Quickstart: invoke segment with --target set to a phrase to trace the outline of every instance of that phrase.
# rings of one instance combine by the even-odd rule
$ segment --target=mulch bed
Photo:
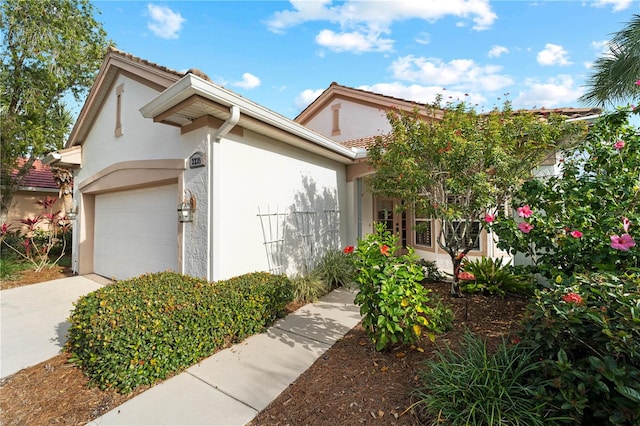
[[[315,426],[348,424],[395,425],[416,425],[421,423],[411,408],[414,402],[410,394],[418,382],[418,372],[422,363],[446,344],[457,345],[466,329],[487,337],[490,347],[495,346],[516,327],[526,300],[514,297],[499,298],[479,296],[456,298],[449,296],[449,286],[441,283],[427,285],[454,310],[456,317],[454,329],[438,337],[435,344],[425,338],[412,348],[405,347],[381,353],[376,351],[360,325],[356,326],[322,356],[275,400],[255,418],[251,425],[311,425]],[[66,354],[61,354],[51,359],[21,371],[0,383],[0,424],[5,425],[84,425],[146,389],[140,389],[126,396],[89,387],[86,378],[79,369],[68,363]]]

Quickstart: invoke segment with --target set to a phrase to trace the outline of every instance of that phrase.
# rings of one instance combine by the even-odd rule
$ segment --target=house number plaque
[[[198,151],[191,155],[190,160],[190,166],[188,166],[192,169],[194,168],[205,167],[204,157],[204,153],[199,151]]]

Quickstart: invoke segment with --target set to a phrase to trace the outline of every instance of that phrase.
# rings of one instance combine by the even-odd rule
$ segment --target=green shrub
[[[0,279],[7,280],[11,278],[18,272],[24,269],[24,264],[17,261],[13,257],[9,256],[5,258],[5,253],[3,250],[2,254],[2,258],[0,258]]]
[[[412,394],[418,399],[416,406],[421,417],[427,417],[433,420],[432,425],[446,424],[451,425],[542,425],[544,401],[536,398],[536,388],[526,382],[527,375],[539,367],[539,361],[535,360],[533,351],[524,349],[521,345],[510,346],[503,341],[493,356],[487,352],[486,341],[467,332],[460,348],[456,351],[448,347],[436,354],[435,358],[427,360],[419,373],[420,385]]]
[[[492,259],[483,256],[481,259],[473,260],[465,260],[462,267],[463,270],[472,273],[476,279],[475,281],[462,281],[460,285],[463,292],[470,293],[479,293],[497,294],[502,296],[508,293],[532,294],[534,287],[533,281],[529,275],[522,275],[514,273],[512,268],[501,258]]]
[[[293,291],[293,299],[298,302],[307,303],[316,301],[320,297],[328,293],[329,288],[326,282],[312,274],[308,275],[298,275],[290,279]]]
[[[537,292],[535,303],[528,308],[523,318],[522,343],[536,349],[536,356],[544,360],[542,367],[533,375],[540,381],[544,395],[557,415],[571,418],[577,425],[640,424],[640,275],[632,275],[621,277],[606,274],[595,274],[590,276],[577,276],[570,287],[559,285],[552,289]]]
[[[140,385],[151,384],[190,366],[220,349],[249,335],[262,331],[277,318],[284,314],[284,307],[292,298],[290,282],[286,277],[264,273],[252,273],[225,281],[214,283],[169,272],[164,272],[143,276],[104,287],[79,299],[71,315],[66,349],[71,355],[71,361],[82,368],[92,383],[103,389],[113,388],[125,394]]]
[[[439,282],[444,280],[445,276],[438,268],[435,261],[430,261],[423,259],[419,259],[417,262],[422,268],[424,276],[424,280],[428,282]]]
[[[352,256],[341,250],[328,250],[323,256],[318,263],[313,271],[314,275],[326,282],[328,287],[332,289],[339,287],[347,287],[353,282],[354,270]]]
[[[434,333],[443,332],[449,325],[438,321],[448,316],[435,311],[444,307],[434,308],[429,305],[429,290],[420,283],[425,277],[411,249],[408,255],[396,256],[397,246],[397,237],[384,229],[384,225],[377,224],[375,232],[359,242],[355,251],[356,281],[360,286],[354,302],[360,306],[363,328],[374,343],[377,351],[387,349],[392,345],[412,344],[426,332],[431,339],[435,339]]]

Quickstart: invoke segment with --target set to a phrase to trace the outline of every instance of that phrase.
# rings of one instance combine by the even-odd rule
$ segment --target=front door
[[[407,245],[407,228],[406,211],[398,212],[398,208],[400,207],[402,202],[398,199],[386,198],[377,197],[376,200],[376,205],[375,209],[376,215],[376,222],[385,224],[385,228],[397,236],[401,247],[401,253],[405,253]]]

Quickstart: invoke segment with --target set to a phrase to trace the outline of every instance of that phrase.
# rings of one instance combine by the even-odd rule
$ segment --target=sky
[[[586,107],[577,100],[585,91],[594,60],[605,53],[612,34],[622,29],[640,9],[640,0],[528,1],[446,0],[411,0],[171,1],[119,1],[93,0],[93,4],[100,13],[96,16],[117,48],[138,57],[178,71],[199,68],[218,84],[289,118],[294,118],[333,82],[347,86],[423,103],[431,103],[439,93],[445,102],[463,100],[481,110],[488,110],[510,99],[515,108]]]

